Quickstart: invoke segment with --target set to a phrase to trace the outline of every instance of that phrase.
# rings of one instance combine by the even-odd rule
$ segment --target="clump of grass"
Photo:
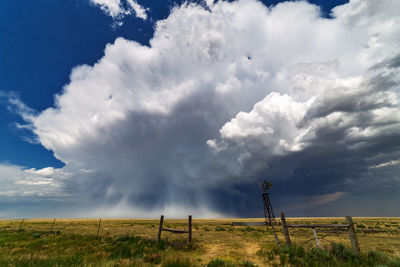
[[[389,266],[400,266],[395,264],[400,263],[400,259],[395,259],[391,258],[381,251],[372,251],[357,257],[351,250],[340,243],[332,243],[328,249],[324,249],[319,247],[308,249],[308,250],[301,246],[297,245],[293,245],[289,247],[285,247],[281,250],[274,248],[270,251],[266,251],[262,249],[256,254],[259,256],[263,256],[271,263],[278,256],[280,261],[280,265],[287,266],[287,265],[292,266],[376,266],[380,265]]]
[[[38,232],[33,232],[32,235],[32,237],[36,239],[41,237],[42,235],[42,233]]]
[[[253,267],[257,266],[255,265],[251,262],[246,260],[244,261],[243,262],[239,264],[239,266],[244,267]]]
[[[331,246],[331,253],[333,257],[339,261],[349,262],[354,263],[352,262],[357,263],[357,256],[348,248],[343,245],[345,244],[339,243],[332,243]]]
[[[357,228],[366,228],[366,225],[361,223],[358,223],[357,226]]]
[[[235,263],[229,260],[226,260],[217,258],[210,261],[207,265],[207,267],[253,267],[257,266],[255,265],[249,261],[246,260],[238,263]]]
[[[144,261],[149,263],[156,264],[160,264],[162,259],[161,255],[157,253],[152,253],[154,254],[149,254],[144,257]]]
[[[156,241],[135,236],[126,235],[122,236],[116,238],[112,244],[114,245],[109,248],[109,251],[112,259],[127,258],[142,258],[146,260],[152,261],[156,261],[159,259],[153,255],[157,255],[157,252],[165,249],[166,245],[164,241],[156,242]]]
[[[400,265],[400,259],[391,259],[390,261],[389,259],[388,266],[391,267],[399,267]]]
[[[75,256],[66,257],[58,258],[21,258],[17,259],[11,263],[11,262],[7,265],[5,266],[30,266],[28,267],[35,266],[41,267],[62,266],[69,266],[74,267],[83,266],[87,265],[85,263],[84,257],[81,255],[77,255]]]
[[[372,265],[375,263],[379,262],[381,263],[385,262],[385,263],[389,261],[390,260],[388,256],[382,252],[380,251],[371,251],[367,253],[366,258],[368,262]]]
[[[392,230],[388,231],[388,234],[393,235],[399,235],[400,233],[400,231],[396,230]]]
[[[193,242],[189,243],[185,240],[179,239],[181,240],[175,239],[177,240],[173,240],[169,241],[163,243],[166,244],[163,246],[167,246],[172,248],[176,250],[183,251],[191,251],[196,249],[200,246],[199,245],[196,241],[197,240],[193,240],[191,241]]]
[[[276,255],[280,253],[277,251],[273,251],[273,250],[277,250],[277,247],[275,247],[271,250],[263,247],[261,249],[256,252],[256,255],[260,257],[265,257],[269,263],[270,262],[273,261]]]
[[[234,267],[235,265],[230,261],[217,258],[218,259],[212,259],[207,265],[207,267]]]
[[[160,264],[162,260],[161,252],[167,248],[174,249],[172,245],[164,242],[157,242],[153,240],[136,236],[126,235],[114,238],[108,237],[95,238],[97,236],[72,234],[62,234],[56,235],[45,232],[27,232],[11,231],[9,232],[2,232],[0,239],[0,247],[8,251],[13,251],[12,255],[4,257],[0,254],[0,266],[89,266],[87,265],[100,266],[107,265],[122,261],[132,262],[137,260],[153,264]],[[53,247],[57,247],[58,251],[63,251],[63,253],[54,252]]]
[[[215,231],[225,231],[227,230],[223,227],[219,227],[219,226],[215,228]]]
[[[246,227],[241,229],[241,231],[246,232],[251,232],[256,231],[256,229],[252,227],[248,226],[246,226]]]
[[[170,258],[165,260],[164,260],[161,266],[164,267],[189,267],[193,266],[189,260],[190,259],[174,258]]]

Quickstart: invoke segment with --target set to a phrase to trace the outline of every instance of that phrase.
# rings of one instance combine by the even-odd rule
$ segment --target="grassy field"
[[[241,219],[193,220],[193,243],[187,244],[187,234],[162,233],[162,242],[156,242],[158,221],[154,220],[102,219],[99,238],[96,238],[98,220],[90,219],[57,219],[53,230],[50,234],[53,219],[35,219],[25,220],[20,230],[21,220],[0,220],[0,266],[173,266],[280,266],[284,265],[297,266],[309,265],[314,266],[374,266],[380,264],[384,266],[400,266],[400,218],[353,218],[363,257],[358,260],[351,252],[351,247],[347,231],[334,233],[316,229],[323,249],[316,248],[311,229],[289,229],[294,247],[278,249],[272,231],[264,226],[232,226],[232,222],[249,221],[263,221],[263,219]],[[288,224],[345,224],[344,218],[287,218]],[[187,229],[187,220],[171,220],[165,219],[164,227],[178,229]],[[283,246],[284,240],[281,226],[276,226],[278,236]]]

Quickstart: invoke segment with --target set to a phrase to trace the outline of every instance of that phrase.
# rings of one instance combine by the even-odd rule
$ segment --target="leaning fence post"
[[[158,232],[157,241],[160,241],[161,237],[163,223],[164,217],[164,215],[161,215],[160,220]]]
[[[54,232],[53,231],[53,228],[56,220],[55,217],[52,223],[51,230],[50,228],[50,233]]]
[[[345,217],[347,222],[349,231],[349,235],[353,251],[355,254],[355,255],[359,256],[360,254],[360,249],[356,235],[356,233],[354,227],[353,221],[351,216],[347,216]]]
[[[286,243],[289,247],[291,244],[291,242],[289,233],[286,221],[285,216],[283,212],[281,212],[281,218],[282,226],[286,241]]]
[[[190,214],[188,217],[188,242],[191,243],[192,237],[192,217]]]
[[[317,246],[319,247],[320,245],[317,234],[315,228],[311,228],[312,231],[314,236],[315,241]]]
[[[24,219],[23,218],[19,226],[18,231],[20,231],[23,224],[24,223]]]
[[[101,222],[101,218],[100,218],[97,231],[96,238],[98,238],[100,228]]]

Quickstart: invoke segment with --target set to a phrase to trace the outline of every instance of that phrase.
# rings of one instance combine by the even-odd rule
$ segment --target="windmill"
[[[274,214],[271,203],[269,198],[268,191],[268,190],[272,188],[272,184],[271,182],[264,181],[261,185],[263,190],[262,197],[263,197],[264,209],[265,220],[267,227],[268,225],[273,226],[271,225],[276,225],[275,215]]]
[[[269,226],[271,226],[273,234],[274,234],[277,244],[281,250],[280,242],[274,228],[274,225],[277,225],[276,222],[274,213],[272,207],[269,197],[268,192],[268,190],[272,188],[272,184],[271,182],[263,181],[261,185],[263,190],[262,197],[263,197],[264,211],[265,221],[267,229],[269,224]]]

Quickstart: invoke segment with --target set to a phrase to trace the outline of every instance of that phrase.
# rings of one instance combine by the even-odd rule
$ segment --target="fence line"
[[[99,234],[101,222],[101,218],[100,218],[97,231],[96,237],[97,239]]]
[[[24,219],[22,219],[21,224],[19,226],[18,231],[20,231],[22,226],[24,222]]]
[[[52,234],[54,226],[56,219],[54,218],[50,231]]]
[[[317,236],[322,232],[342,231],[347,230],[353,251],[356,255],[360,255],[360,249],[352,217],[348,216],[345,217],[347,224],[288,224],[284,214],[282,211],[281,216],[281,223],[284,237],[287,245],[291,246],[290,229],[299,228],[306,228],[311,229],[312,234],[312,238],[306,242],[314,240],[317,246],[321,246],[320,241],[323,240],[330,242],[332,242],[324,238],[326,236]],[[100,235],[100,229],[106,229],[112,219],[103,221],[100,217],[98,223],[93,223],[93,219],[81,219],[84,221],[92,221],[90,228],[76,228],[68,226],[60,228],[63,224],[63,219],[57,221],[58,223],[56,228],[56,218],[43,222],[39,221],[40,223],[38,227],[42,232],[50,229],[49,233],[56,233],[53,231],[64,229],[68,231],[76,232],[76,229],[80,230],[85,230],[86,234],[89,231],[96,235],[97,239]],[[171,229],[167,227],[164,227],[164,216],[161,215],[158,227],[157,240],[161,240],[162,231],[169,232],[175,234],[187,234],[187,239],[189,243],[192,242],[192,217],[190,214],[188,217],[187,229]],[[27,227],[32,223],[36,224],[35,219],[31,221],[24,219],[19,220],[13,220],[12,224],[14,224],[15,230],[20,231],[25,230],[21,227]],[[236,225],[243,226],[254,225],[252,226],[260,225],[259,222],[232,222],[232,226]],[[144,220],[140,224],[144,223],[146,224],[150,222],[154,226],[154,220]],[[117,232],[123,232],[127,228],[118,228]],[[128,228],[128,233],[132,231],[132,228]],[[129,224],[130,219],[126,219],[127,223]],[[10,228],[10,226],[8,226],[3,229]],[[88,225],[86,222],[82,225]],[[320,229],[317,234],[317,228]],[[179,226],[182,223],[178,223]],[[127,227],[126,225],[121,227]]]
[[[165,231],[177,234],[187,233],[188,235],[188,242],[191,243],[192,239],[192,217],[190,214],[188,217],[188,230],[171,229],[167,228],[163,228],[164,216],[165,215],[161,215],[160,220],[159,226],[158,230],[157,241],[161,241],[161,237],[162,231]]]
[[[286,221],[285,216],[283,212],[281,212],[281,218],[283,231],[285,236],[286,243],[289,247],[291,244],[290,236],[289,232],[289,228],[311,228],[315,241],[317,246],[320,246],[319,240],[317,235],[316,228],[343,228],[348,230],[349,237],[352,247],[354,253],[358,256],[360,255],[360,249],[354,227],[353,221],[351,216],[344,216],[348,224],[296,224],[288,225]]]

